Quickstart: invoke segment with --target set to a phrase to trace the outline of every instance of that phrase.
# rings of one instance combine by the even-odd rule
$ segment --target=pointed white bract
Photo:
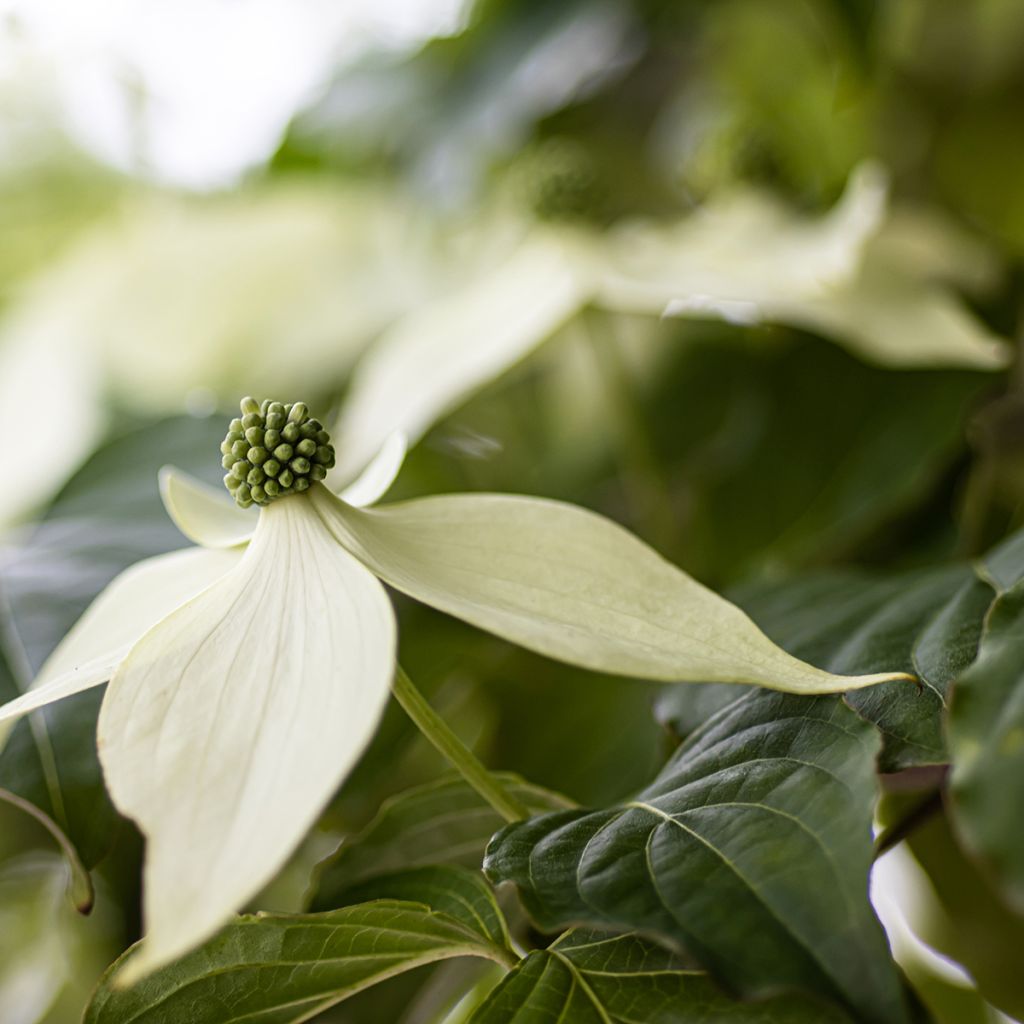
[[[147,837],[144,909],[148,939],[127,971],[134,976],[169,961],[207,937],[272,878],[313,823],[372,736],[387,699],[394,666],[395,624],[389,601],[377,580],[332,540],[309,505],[302,499],[276,502],[262,511],[259,528],[241,564],[208,590],[165,619],[135,647],[113,678],[99,718],[99,750],[110,793],[120,810],[138,822]]]
[[[380,449],[358,476],[344,487],[339,496],[348,504],[355,507],[364,507],[374,504],[385,495],[397,477],[406,457],[408,446],[407,438],[400,430],[390,434],[384,441]]]
[[[421,601],[541,654],[601,672],[666,681],[712,681],[754,684],[805,695],[861,687],[897,677],[888,674],[841,678],[794,658],[770,641],[741,610],[683,573],[627,531],[599,515],[560,502],[506,495],[456,495],[422,499],[364,512],[350,508],[322,487],[312,493],[314,504],[339,541],[389,584]]]
[[[229,548],[248,542],[255,531],[259,513],[255,508],[243,509],[237,505],[223,487],[219,488],[212,487],[171,466],[165,466],[160,470],[159,481],[161,496],[167,513],[184,536],[195,543],[208,548]]]

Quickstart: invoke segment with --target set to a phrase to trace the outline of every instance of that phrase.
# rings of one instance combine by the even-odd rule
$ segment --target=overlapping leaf
[[[403,792],[385,802],[378,813],[362,832],[345,840],[338,853],[322,866],[312,910],[325,910],[339,905],[349,890],[368,879],[388,873],[427,865],[446,864],[479,867],[488,841],[504,822],[501,818],[460,776],[448,776]],[[567,802],[551,792],[524,782],[516,776],[499,773],[498,778],[509,792],[532,811],[541,812],[567,806]]]
[[[993,872],[1004,894],[1019,909],[1024,909],[1024,838],[1021,827],[1021,809],[1024,805],[1024,582],[1004,593],[992,607],[977,661],[956,683],[950,718],[950,741],[954,756],[952,783],[954,820],[968,845]]]
[[[511,966],[515,956],[498,940],[504,926],[490,890],[478,873],[443,867],[415,880],[412,886],[433,902],[381,899],[320,914],[300,915],[261,915],[241,917],[201,948],[126,989],[115,985],[122,958],[103,979],[85,1016],[85,1024],[241,1024],[287,1024],[305,1020],[369,986],[419,966],[459,956],[481,957]]]
[[[883,771],[895,771],[915,765],[948,763],[949,757],[943,723],[951,683],[974,661],[986,614],[997,596],[1024,574],[1024,540],[1015,536],[976,565],[961,564],[883,576],[845,571],[810,574],[784,583],[770,582],[737,589],[731,595],[772,639],[798,657],[838,673],[862,673],[884,664],[916,675],[920,688],[892,682],[847,694],[846,701],[881,730],[884,743],[878,764]],[[659,700],[659,715],[683,736],[710,711],[730,701],[732,692],[717,686],[691,692],[680,689],[665,693]]]
[[[583,931],[566,933],[548,949],[532,952],[500,984],[471,1018],[471,1024],[636,1024],[843,1024],[850,1019],[836,1010],[797,996],[781,996],[758,1003],[739,1003],[725,995],[703,972],[686,969],[672,953],[634,936],[611,937]]]
[[[726,984],[747,996],[764,996],[789,987],[814,993],[874,1024],[906,1020],[899,984],[884,937],[867,901],[877,733],[836,698],[805,699],[752,690],[725,707],[685,744],[657,779],[633,801],[595,812],[564,811],[509,826],[494,838],[485,866],[492,880],[516,882],[530,913],[545,930],[573,923],[654,934],[689,951]]]

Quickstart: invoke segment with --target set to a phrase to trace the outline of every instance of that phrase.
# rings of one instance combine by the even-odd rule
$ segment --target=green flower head
[[[258,403],[250,396],[240,402],[242,416],[231,421],[227,435],[221,445],[223,467],[228,471],[223,481],[240,507],[247,508],[254,504],[264,506],[276,499],[308,490],[312,483],[323,480],[335,463],[335,452],[328,433],[319,421],[310,417],[305,403],[286,404],[268,400]]]

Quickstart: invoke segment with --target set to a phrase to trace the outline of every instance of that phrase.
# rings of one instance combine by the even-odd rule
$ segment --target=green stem
[[[505,789],[455,734],[428,703],[401,666],[397,666],[393,687],[394,696],[422,733],[465,780],[490,806],[509,823],[529,818],[529,812],[525,806]]]

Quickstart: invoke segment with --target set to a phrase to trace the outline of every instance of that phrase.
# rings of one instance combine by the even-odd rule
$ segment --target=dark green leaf
[[[998,598],[989,615],[978,659],[955,683],[949,727],[953,759],[952,789],[954,822],[968,846],[989,866],[1006,897],[1020,909],[1024,909],[1024,833],[1021,828],[1021,809],[1024,805],[1024,583],[1019,584]]]
[[[781,583],[766,583],[739,589],[731,595],[778,644],[797,656],[836,673],[850,674],[899,669],[919,676],[920,688],[899,681],[848,693],[847,702],[880,729],[884,741],[879,763],[882,771],[895,771],[914,765],[948,762],[942,719],[948,685],[975,657],[983,619],[995,595],[990,585],[978,578],[968,565],[960,565],[884,577],[852,572],[819,573]],[[664,694],[659,703],[659,715],[683,735],[714,706],[727,702],[731,691],[718,685],[709,692],[689,694],[682,686]]]
[[[841,1024],[851,1019],[839,1011],[797,996],[780,996],[759,1003],[741,1003],[726,996],[704,972],[689,970],[671,953],[633,935],[614,937],[574,930],[547,949],[533,952],[501,982],[471,1019],[471,1024],[714,1024]]]
[[[369,878],[423,865],[450,864],[479,868],[488,841],[505,822],[460,776],[448,776],[409,790],[386,801],[376,816],[363,831],[345,840],[337,854],[323,865],[312,910],[328,909],[348,900],[347,890]],[[567,806],[563,798],[508,774],[499,774],[498,778],[511,793],[532,811],[539,812]]]
[[[347,894],[351,903],[385,899],[425,903],[433,910],[461,921],[468,927],[476,931],[482,941],[501,947],[511,947],[507,926],[490,887],[479,872],[438,865],[419,868],[378,877],[351,889]]]
[[[490,940],[489,926],[482,928],[478,912],[484,903],[494,906],[488,887],[480,875],[451,867],[436,869],[428,887],[430,897],[441,897],[448,913],[420,901],[378,900],[318,914],[245,916],[232,923],[202,947],[126,989],[115,987],[119,962],[103,977],[84,1018],[86,1024],[277,1024],[305,1021],[368,986],[423,965],[460,956],[482,957],[511,967],[516,957],[505,947]]]
[[[655,782],[633,801],[596,812],[564,811],[509,826],[496,836],[487,852],[486,869],[492,880],[516,882],[532,917],[547,931],[573,923],[653,934],[682,947],[730,987],[748,997],[762,997],[790,987],[810,992],[850,1009],[873,1024],[906,1020],[899,983],[885,940],[867,899],[877,733],[836,698],[808,699],[757,691],[743,694],[716,715],[684,745]]]

